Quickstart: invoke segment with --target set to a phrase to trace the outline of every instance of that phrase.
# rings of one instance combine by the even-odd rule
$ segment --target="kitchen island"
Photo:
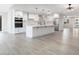
[[[31,38],[41,36],[48,34],[50,34],[54,32],[54,25],[29,25],[27,26],[26,27],[26,36]]]

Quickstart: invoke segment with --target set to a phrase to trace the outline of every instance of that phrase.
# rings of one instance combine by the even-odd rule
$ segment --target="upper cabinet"
[[[79,28],[79,18],[75,18],[74,25],[75,28]]]
[[[23,12],[21,11],[15,11],[15,17],[23,17]]]

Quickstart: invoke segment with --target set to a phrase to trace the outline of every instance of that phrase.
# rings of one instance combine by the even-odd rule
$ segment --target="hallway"
[[[26,37],[27,36],[23,33],[24,34],[12,34],[4,33],[0,33],[0,54],[7,55],[64,55],[62,54],[67,55],[71,55],[76,54],[74,55],[79,55],[79,44],[78,46],[79,42],[79,33],[77,29],[74,29],[73,31],[69,29],[65,28],[67,29],[63,29],[65,30],[61,32],[55,32],[55,33],[44,36],[31,39]]]

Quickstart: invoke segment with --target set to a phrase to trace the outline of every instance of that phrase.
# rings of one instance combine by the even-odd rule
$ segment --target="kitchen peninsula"
[[[40,36],[53,33],[54,31],[54,25],[30,25],[26,26],[26,36],[31,38]]]

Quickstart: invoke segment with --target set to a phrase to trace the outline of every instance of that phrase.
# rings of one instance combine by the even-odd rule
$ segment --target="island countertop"
[[[53,26],[54,28],[55,25],[26,25],[26,27],[48,27],[49,26],[49,27]]]

